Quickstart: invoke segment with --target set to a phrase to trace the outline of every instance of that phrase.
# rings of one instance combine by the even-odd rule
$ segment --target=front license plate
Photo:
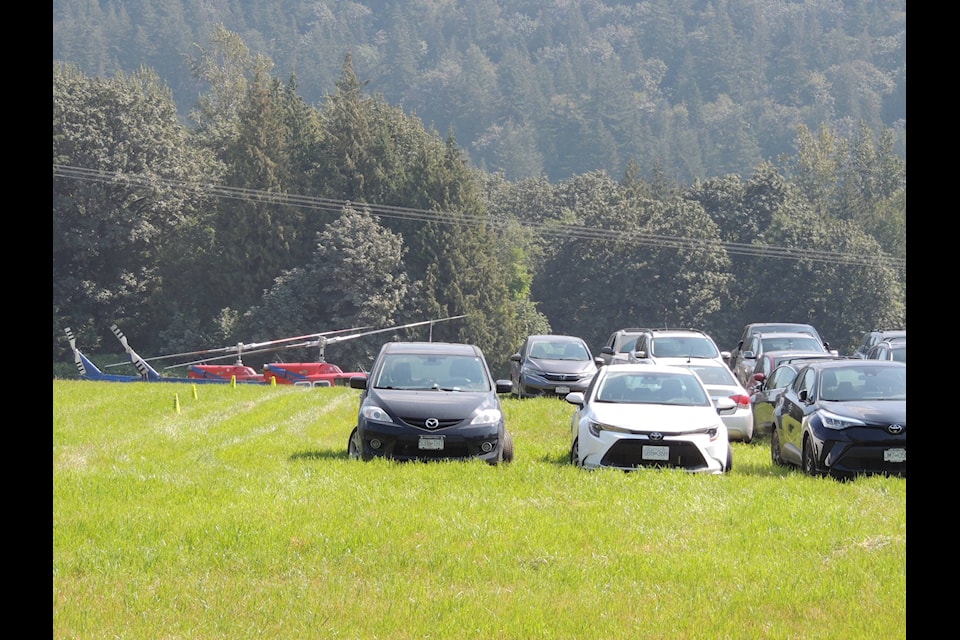
[[[556,393],[559,395],[565,395],[569,393],[570,393],[570,388],[567,386],[557,386],[556,389]]]
[[[642,458],[645,460],[658,460],[665,461],[669,460],[669,447],[667,446],[644,445],[642,448]]]
[[[888,449],[884,451],[884,462],[905,462],[906,458],[906,452],[905,448],[894,448],[892,449]]]
[[[419,439],[419,449],[424,450],[444,450],[444,438],[441,436],[421,436]]]

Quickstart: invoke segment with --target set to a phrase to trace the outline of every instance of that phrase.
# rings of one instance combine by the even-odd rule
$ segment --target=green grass
[[[57,639],[356,638],[867,638],[906,637],[906,479],[862,478],[847,482],[809,477],[770,465],[768,440],[734,445],[734,470],[720,477],[666,470],[587,472],[567,464],[572,406],[557,399],[503,400],[517,455],[513,464],[494,467],[481,463],[398,464],[380,460],[364,463],[346,458],[347,438],[355,420],[359,392],[349,389],[54,381],[53,634]]]

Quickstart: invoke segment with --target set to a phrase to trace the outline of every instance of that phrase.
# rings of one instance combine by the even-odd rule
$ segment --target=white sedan
[[[572,439],[570,458],[572,464],[591,469],[606,467],[627,470],[643,467],[673,467],[701,473],[721,473],[731,470],[733,463],[727,428],[719,413],[736,406],[733,400],[723,396],[713,401],[701,378],[688,368],[653,364],[619,364],[601,367],[586,391],[567,394],[566,400],[577,407],[571,421]]]
[[[735,441],[750,443],[754,436],[754,416],[749,394],[739,382],[728,366],[710,361],[693,359],[688,364],[682,365],[694,371],[701,379],[715,404],[719,398],[727,397],[736,404],[733,408],[720,411],[720,415],[726,425],[729,439]]]

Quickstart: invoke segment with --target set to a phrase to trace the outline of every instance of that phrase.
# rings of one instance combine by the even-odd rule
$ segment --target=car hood
[[[491,392],[478,392],[425,390],[421,391],[399,390],[371,390],[368,396],[367,402],[373,402],[392,415],[408,418],[423,418],[434,417],[440,419],[462,419],[478,409],[499,408],[499,401],[496,395]]]
[[[821,408],[841,416],[859,419],[869,423],[906,423],[906,400],[866,400],[864,401],[845,401],[841,402],[825,401],[821,402]]]
[[[532,365],[538,367],[543,370],[555,373],[570,374],[587,373],[596,371],[596,366],[592,361],[574,360],[566,360],[546,359],[530,358],[527,362]]]
[[[698,407],[652,404],[610,403],[594,403],[592,407],[593,418],[599,422],[638,431],[657,431],[668,434],[686,432],[697,429],[707,428],[724,424],[713,406]]]

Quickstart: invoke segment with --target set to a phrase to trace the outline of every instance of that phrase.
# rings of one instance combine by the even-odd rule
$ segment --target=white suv
[[[713,360],[726,366],[730,356],[730,352],[721,352],[711,337],[702,331],[694,329],[646,329],[637,339],[636,345],[629,355],[629,362],[637,362],[663,364],[684,364],[700,360]]]

